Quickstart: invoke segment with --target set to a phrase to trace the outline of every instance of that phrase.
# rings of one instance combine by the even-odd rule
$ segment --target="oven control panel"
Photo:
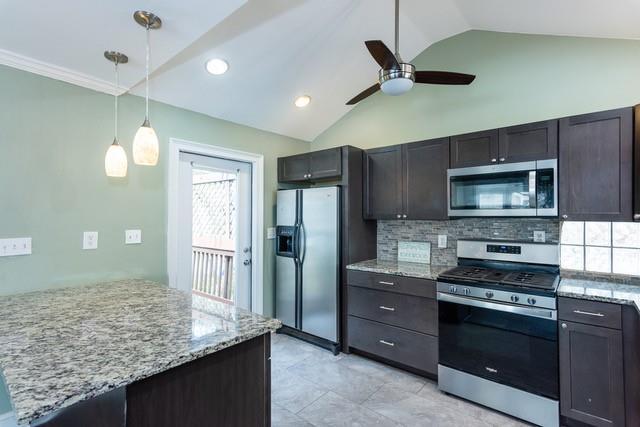
[[[521,246],[511,245],[502,245],[488,244],[486,250],[489,253],[512,254],[521,255]]]

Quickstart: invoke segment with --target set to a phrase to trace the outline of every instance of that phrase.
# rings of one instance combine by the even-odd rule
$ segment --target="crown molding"
[[[121,95],[127,92],[128,88],[118,87],[112,83],[92,76],[38,60],[6,50],[0,48],[0,65],[3,65],[50,78],[111,95]]]

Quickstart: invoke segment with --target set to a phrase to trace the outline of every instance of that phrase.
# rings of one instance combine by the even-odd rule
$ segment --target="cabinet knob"
[[[407,218],[407,215],[405,214],[404,213],[402,217],[404,218]]]
[[[565,329],[567,328],[567,324],[566,323],[562,323],[561,326],[564,330]]]
[[[397,214],[397,218],[402,218],[402,215],[401,214]]]
[[[634,220],[640,220],[640,214],[634,214]]]
[[[503,157],[498,160],[501,162],[503,162],[507,159]]]
[[[492,158],[491,161],[493,163],[497,162],[497,159],[496,158]]]
[[[563,214],[562,217],[563,219],[567,219],[568,217],[568,215],[567,214]]]

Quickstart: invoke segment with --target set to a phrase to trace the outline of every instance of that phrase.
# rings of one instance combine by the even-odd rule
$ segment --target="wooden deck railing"
[[[227,300],[233,300],[233,269],[234,251],[230,251],[198,246],[192,246],[192,290],[200,292],[209,295]]]

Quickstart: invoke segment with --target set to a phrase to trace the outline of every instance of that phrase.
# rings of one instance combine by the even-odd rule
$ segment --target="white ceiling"
[[[390,48],[393,44],[393,0],[143,0],[135,5],[129,1],[89,2],[85,0],[31,1],[0,0],[0,62],[112,93],[113,68],[101,55],[105,49],[119,50],[130,56],[130,63],[121,67],[121,84],[135,94],[143,94],[144,62],[144,30],[132,21],[134,9],[150,10],[163,18],[163,29],[152,32],[152,62],[151,97],[156,100],[231,121],[305,140],[312,140],[351,109],[344,102],[375,81],[377,66],[364,47],[364,39],[382,39]],[[401,0],[401,55],[409,61],[430,45],[442,39],[470,29],[528,33],[640,39],[640,0]],[[230,64],[229,71],[220,77],[206,74],[204,63],[211,57],[225,58]],[[313,100],[307,108],[299,109],[293,105],[294,97],[307,93]]]

